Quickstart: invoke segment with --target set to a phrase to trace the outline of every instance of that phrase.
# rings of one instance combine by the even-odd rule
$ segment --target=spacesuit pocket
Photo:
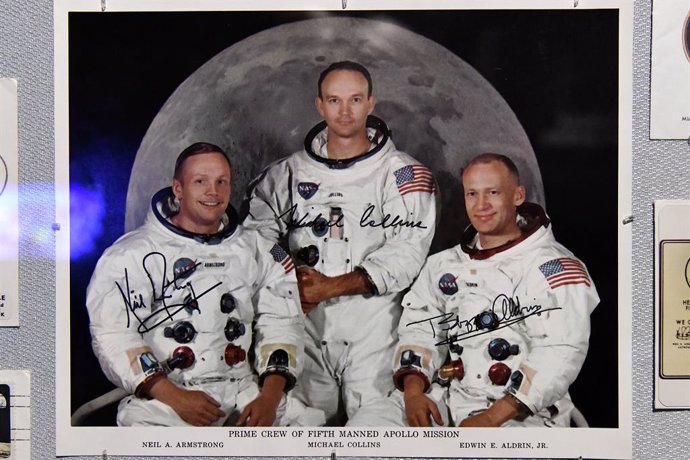
[[[258,295],[258,300],[256,304],[256,311],[259,315],[267,313],[273,316],[277,315],[282,316],[301,316],[301,312],[299,294],[299,290],[296,281],[291,280],[289,281],[283,281],[268,287],[268,289],[262,290]]]
[[[352,271],[350,244],[343,240],[329,240],[324,246],[323,267],[323,273],[329,276],[338,276]]]

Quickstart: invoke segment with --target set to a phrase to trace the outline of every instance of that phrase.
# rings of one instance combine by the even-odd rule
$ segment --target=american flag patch
[[[279,262],[284,267],[285,273],[290,272],[294,267],[294,263],[292,259],[286,251],[282,247],[275,243],[270,252],[276,262]]]
[[[539,270],[543,273],[551,288],[555,288],[569,284],[585,284],[590,287],[591,282],[587,273],[581,262],[577,260],[569,258],[559,258],[547,262],[539,266]]]
[[[418,192],[435,193],[435,185],[432,173],[429,169],[421,165],[409,165],[394,171],[397,186],[402,197],[403,196],[412,192]]]

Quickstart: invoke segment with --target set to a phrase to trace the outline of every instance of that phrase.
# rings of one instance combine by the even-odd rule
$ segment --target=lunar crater
[[[435,80],[433,76],[427,75],[413,75],[408,78],[409,83],[415,86],[422,86],[432,88]]]

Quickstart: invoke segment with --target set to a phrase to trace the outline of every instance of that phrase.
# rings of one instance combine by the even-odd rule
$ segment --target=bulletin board
[[[88,325],[83,315],[65,315],[65,289],[77,300],[85,282],[69,278],[65,267],[88,278],[90,270],[66,248],[95,252],[137,224],[137,210],[130,211],[126,188],[107,189],[100,207],[92,209],[101,221],[115,222],[95,238],[89,212],[82,213],[77,227],[64,224],[77,186],[88,197],[95,185],[129,181],[120,163],[131,169],[151,123],[177,88],[202,65],[233,44],[257,33],[298,21],[338,16],[367,21],[388,21],[435,42],[461,58],[495,89],[525,131],[509,144],[532,148],[540,168],[533,192],[535,201],[545,204],[567,247],[601,262],[590,263],[602,281],[597,286],[606,301],[595,310],[588,366],[573,394],[580,395],[594,437],[583,440],[583,453],[554,451],[551,456],[605,458],[585,449],[585,443],[632,433],[632,458],[684,458],[684,442],[677,436],[687,424],[687,411],[654,411],[654,312],[653,202],[658,199],[690,199],[690,134],[651,140],[652,1],[636,1],[623,9],[629,20],[622,20],[609,1],[526,2],[512,14],[494,15],[490,7],[506,8],[507,2],[439,2],[421,9],[417,3],[373,6],[373,2],[338,1],[290,4],[279,15],[251,15],[256,6],[238,2],[207,2],[206,8],[164,13],[166,6],[151,1],[151,13],[143,13],[141,2],[74,1],[71,17],[51,2],[31,0],[22,4],[3,1],[0,19],[0,77],[18,80],[19,326],[0,328],[0,369],[31,370],[31,451],[34,458],[53,458],[58,450],[56,436],[66,419],[60,408],[80,404],[108,389],[93,357],[79,351],[90,346],[88,337],[65,334]],[[221,39],[184,40],[177,31],[213,22],[232,24],[239,30],[224,31]],[[244,457],[258,455],[278,456],[280,451],[251,452],[238,440],[222,438],[229,455]],[[479,452],[484,457],[530,458],[532,450],[519,451],[520,433],[507,439],[516,449],[508,453]],[[477,457],[477,450],[432,450],[430,456]],[[299,444],[290,456],[322,456],[331,453],[304,449]],[[545,434],[548,444],[568,443],[569,433]],[[125,458],[94,446],[90,458]],[[175,457],[143,450],[128,458]],[[518,39],[541,49],[521,55]],[[404,452],[384,450],[366,456],[405,456]],[[439,248],[455,244],[450,237],[437,242]],[[529,29],[550,22],[554,30]],[[94,427],[88,433],[96,438],[104,428]],[[615,279],[628,278],[625,290]],[[378,10],[391,11],[394,21]],[[491,442],[481,435],[472,441]],[[255,170],[245,171],[245,183]],[[302,13],[321,9],[317,16]],[[539,10],[553,8],[549,16]],[[438,11],[452,11],[442,18]]]

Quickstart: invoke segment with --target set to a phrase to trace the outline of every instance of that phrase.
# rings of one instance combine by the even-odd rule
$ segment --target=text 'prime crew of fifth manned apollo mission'
[[[372,430],[321,429],[316,428],[304,430],[299,429],[293,430],[282,429],[266,430],[229,430],[229,437],[234,438],[304,438],[307,442],[305,448],[378,448],[382,447],[381,440],[389,439],[414,438],[418,439],[441,438],[461,438],[460,431],[418,430],[398,429]],[[544,442],[459,442],[458,447],[464,449],[543,449],[548,447]]]

